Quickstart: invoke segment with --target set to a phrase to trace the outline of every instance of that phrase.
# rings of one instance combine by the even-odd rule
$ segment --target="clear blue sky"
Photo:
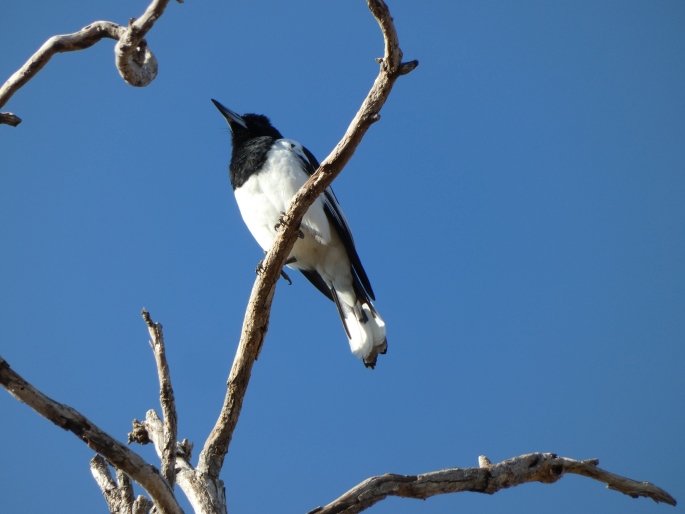
[[[389,352],[371,372],[351,355],[334,306],[299,276],[278,285],[270,328],[223,472],[230,513],[304,512],[328,502],[369,476],[390,472],[414,474],[449,467],[475,466],[480,453],[498,461],[528,452],[547,451],[578,459],[598,457],[603,468],[660,485],[685,503],[685,371],[685,5],[682,1],[466,2],[389,0],[406,59],[420,59],[419,69],[398,81],[382,115],[334,186],[349,219],[388,328]],[[179,435],[201,447],[219,412],[260,250],[241,221],[226,175],[231,143],[225,122],[208,99],[215,98],[236,111],[265,113],[286,136],[301,141],[322,160],[340,138],[374,80],[382,47],[380,32],[363,1],[236,2],[187,0],[182,6],[173,2],[147,38],[161,65],[158,79],[147,89],[126,86],[113,65],[113,42],[105,40],[85,51],[58,55],[4,107],[25,119],[17,129],[0,125],[0,353],[20,374],[53,398],[79,409],[100,427],[124,441],[133,419],[158,406],[156,372],[140,310],[145,306],[164,327],[180,418]],[[0,396],[0,509],[4,513],[107,512],[87,464],[94,452],[3,392]],[[390,499],[371,509],[375,513],[658,513],[682,511],[623,496],[587,479],[568,475],[555,485],[529,484],[491,497],[473,494],[448,495],[422,502]],[[0,7],[0,81],[10,76],[50,36],[77,30],[100,18],[122,23],[143,12],[145,1],[2,2]],[[151,448],[134,448],[156,463]]]

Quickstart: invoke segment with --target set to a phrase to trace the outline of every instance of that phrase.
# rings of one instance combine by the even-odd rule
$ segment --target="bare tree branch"
[[[140,494],[135,500],[132,506],[131,510],[132,514],[148,514],[151,510],[154,504],[150,500]]]
[[[196,514],[226,514],[227,510],[224,483],[218,478],[211,478],[194,469],[190,462],[193,445],[186,440],[176,444],[175,462],[178,484],[188,499]],[[142,444],[153,443],[157,453],[161,458],[164,441],[164,430],[162,422],[153,409],[147,412],[145,421],[141,422],[134,420],[133,425],[133,430],[129,435],[129,442],[135,442]]]
[[[0,383],[10,394],[59,427],[72,432],[92,449],[103,456],[116,468],[122,470],[145,489],[161,511],[170,514],[183,514],[178,504],[169,485],[154,467],[146,462],[138,455],[103,431],[88,419],[73,408],[55,401],[40,392],[11,369],[8,363],[0,356]]]
[[[147,310],[143,309],[142,315],[148,327],[151,339],[150,343],[155,357],[160,385],[160,402],[164,418],[163,435],[163,443],[161,449],[161,471],[173,490],[175,479],[175,472],[177,429],[177,414],[173,389],[171,383],[170,373],[166,357],[162,324],[153,322]]]
[[[143,38],[162,14],[169,0],[153,0],[141,17],[135,21],[131,20],[128,28],[109,21],[97,21],[74,33],[54,36],[48,39],[31,57],[27,62],[6,81],[0,89],[0,109],[4,106],[14,94],[38,73],[56,53],[84,50],[104,38],[119,40],[115,48],[117,69],[127,83],[139,87],[146,86],[156,77],[158,68],[156,59]],[[18,125],[22,120],[12,113],[0,113],[0,124]]]
[[[6,81],[0,89],[0,108],[2,108],[13,95],[39,72],[56,53],[81,50],[89,47],[104,38],[119,39],[126,29],[114,23],[105,21],[97,21],[72,34],[57,35],[50,38],[31,56],[27,62]],[[14,126],[22,121],[20,119]]]
[[[110,513],[115,514],[121,512],[125,512],[121,508],[122,498],[121,491],[115,482],[104,458],[100,455],[96,455],[90,462],[91,472],[102,492],[109,509]]]
[[[132,481],[122,470],[117,469],[115,470],[118,489],[120,490],[123,502],[127,505],[133,505],[135,500]],[[152,507],[152,502],[146,499],[147,500],[148,510]]]
[[[381,60],[380,72],[365,100],[341,140],[317,171],[294,197],[286,214],[283,218],[282,228],[262,263],[261,271],[253,287],[243,324],[241,338],[228,381],[228,388],[220,416],[201,453],[197,469],[211,477],[218,477],[241,411],[243,399],[249,382],[252,366],[257,358],[267,331],[270,317],[270,310],[276,284],[285,261],[296,241],[300,221],[309,207],[342,170],[352,156],[371,124],[380,119],[379,113],[388,97],[396,79],[418,66],[418,61],[402,64],[402,54],[391,15],[383,0],[367,0],[369,8],[380,25],[385,42],[385,54]]]
[[[656,501],[676,506],[676,500],[665,491],[648,482],[639,482],[610,473],[597,467],[598,459],[578,461],[548,453],[533,453],[509,459],[493,465],[484,456],[480,457],[481,468],[453,468],[413,476],[390,474],[369,478],[326,506],[314,509],[308,514],[357,514],[389,496],[422,499],[441,494],[462,492],[466,491],[493,494],[503,489],[531,482],[554,483],[566,473],[579,474],[606,483],[608,488],[616,490],[635,498],[641,496],[650,498]]]
[[[134,499],[134,494],[131,479],[123,471],[116,469],[116,475],[117,479],[116,484],[113,479],[108,465],[104,458],[100,455],[95,455],[90,462],[91,471],[104,496],[111,514],[147,514],[153,506],[152,502],[143,496]]]

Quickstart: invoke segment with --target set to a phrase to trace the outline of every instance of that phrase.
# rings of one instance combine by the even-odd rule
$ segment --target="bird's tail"
[[[332,287],[331,292],[347,335],[352,353],[363,360],[365,366],[372,369],[375,367],[378,355],[387,353],[386,329],[385,324],[365,291],[355,283],[355,303],[351,305]]]

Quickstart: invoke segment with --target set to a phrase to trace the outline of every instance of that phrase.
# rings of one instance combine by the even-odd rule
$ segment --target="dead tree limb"
[[[179,486],[188,499],[196,514],[226,514],[227,510],[224,484],[219,478],[212,479],[193,468],[190,462],[193,445],[186,440],[176,444],[175,451],[175,459],[176,475]],[[162,457],[165,436],[162,422],[153,409],[147,412],[145,420],[141,422],[134,420],[133,425],[133,430],[129,435],[129,442],[135,442],[142,444],[153,443],[158,456]]]
[[[111,472],[104,458],[100,455],[96,455],[90,462],[91,472],[102,492],[109,509],[110,513],[121,513],[125,512],[123,505],[127,503],[129,492],[124,485],[121,489],[112,477]]]
[[[37,74],[55,54],[86,49],[104,38],[118,40],[115,50],[117,69],[126,82],[133,86],[142,87],[148,85],[156,77],[158,68],[156,59],[148,47],[144,38],[155,22],[162,14],[169,0],[153,0],[139,19],[131,19],[127,28],[109,21],[97,21],[74,33],[54,36],[50,38],[31,56],[27,62],[0,87],[0,109],[4,106],[14,94]],[[0,113],[0,124],[18,125],[22,120],[12,113]]]
[[[35,411],[58,426],[73,433],[90,447],[118,469],[124,472],[144,488],[162,512],[169,514],[183,514],[175,498],[171,488],[155,467],[149,464],[137,454],[103,431],[83,415],[69,406],[56,402],[38,390],[11,369],[8,363],[0,356],[0,384],[15,398],[31,407]]]
[[[397,78],[411,71],[418,65],[418,61],[403,63],[397,35],[390,12],[383,0],[367,0],[368,6],[381,28],[385,43],[384,57],[380,59],[380,72],[365,100],[340,141],[314,174],[292,200],[287,213],[283,218],[282,228],[262,263],[261,271],[253,287],[244,320],[240,341],[227,384],[228,388],[220,415],[200,455],[197,469],[211,477],[218,477],[241,411],[243,399],[249,382],[252,366],[257,358],[268,329],[272,299],[280,272],[298,236],[299,223],[309,207],[342,170],[352,156],[369,127],[380,119],[379,112],[387,99]]]
[[[493,465],[484,457],[480,457],[480,468],[458,468],[446,469],[419,475],[405,475],[387,474],[370,478],[356,486],[326,506],[314,509],[308,514],[355,514],[363,511],[389,496],[423,499],[442,494],[462,492],[475,492],[493,494],[503,489],[531,482],[554,483],[566,473],[579,474],[606,483],[608,488],[621,492],[635,498],[642,496],[675,506],[677,502],[670,494],[648,482],[639,482],[613,474],[597,467],[598,459],[579,461],[547,453],[533,453],[509,459]]]
[[[501,490],[530,482],[554,483],[566,473],[582,475],[607,484],[607,488],[621,492],[634,498],[645,497],[675,506],[677,500],[664,490],[648,482],[641,482],[620,476],[599,468],[597,459],[579,461],[549,453],[535,453],[513,458],[493,465],[481,455],[478,468],[453,468],[417,475],[388,474],[367,479],[328,505],[311,510],[309,514],[352,514],[361,512],[389,496],[424,499],[435,495],[468,491],[493,494]],[[178,514],[182,513],[168,484],[156,469],[123,445],[109,436],[78,412],[45,396],[13,371],[5,360],[0,357],[0,384],[14,396],[57,425],[74,433],[117,468],[117,482],[113,479],[104,458],[97,456],[91,461],[91,470],[102,491],[112,513],[141,514],[149,511],[150,503],[145,497],[139,497],[132,503],[133,493],[129,477],[139,483],[153,499],[160,512]],[[192,445],[184,440],[175,447],[175,463],[179,485],[189,499],[196,513],[219,514],[226,513],[225,494],[222,482],[194,469],[190,463]],[[154,411],[149,411],[144,423],[134,422],[134,430],[128,440],[144,443],[153,442],[158,454],[162,457],[165,441],[165,427]]]
[[[171,382],[170,373],[166,357],[162,324],[153,322],[147,310],[143,309],[142,315],[147,325],[151,339],[150,342],[155,358],[160,386],[160,402],[164,419],[163,430],[163,443],[161,447],[161,470],[162,474],[173,489],[175,481],[175,471],[177,428],[177,414],[174,394]]]
[[[134,499],[133,489],[131,479],[123,472],[119,470],[116,471],[116,483],[113,479],[108,465],[104,458],[100,455],[96,455],[90,462],[91,471],[103,494],[111,514],[147,514],[153,506],[152,502],[144,496],[139,496]]]

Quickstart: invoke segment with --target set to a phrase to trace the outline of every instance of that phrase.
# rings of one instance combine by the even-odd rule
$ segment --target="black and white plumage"
[[[385,324],[372,303],[375,298],[370,282],[357,253],[348,223],[330,186],[310,207],[300,223],[301,236],[297,241],[288,259],[288,267],[299,270],[316,288],[335,303],[349,341],[352,353],[361,358],[366,366],[371,368],[375,366],[378,354],[386,353],[387,345]],[[265,116],[254,114],[238,115],[215,100],[211,100],[227,120],[232,133],[232,156],[229,168],[230,179],[243,220],[252,234],[265,252],[270,248],[275,238],[281,215],[286,212],[292,198],[319,166],[313,154],[298,142],[284,138]]]

